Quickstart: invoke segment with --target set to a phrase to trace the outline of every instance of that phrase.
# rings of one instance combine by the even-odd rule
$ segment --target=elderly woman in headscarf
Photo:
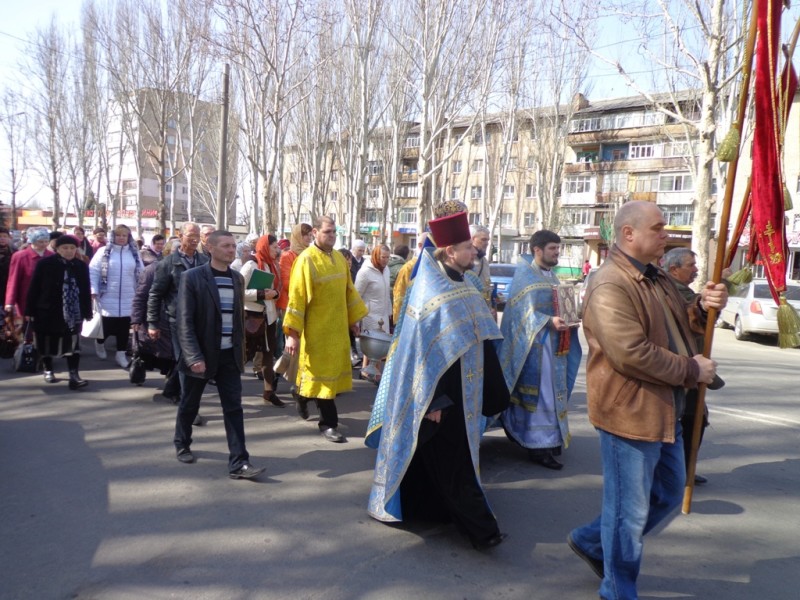
[[[35,344],[42,360],[45,383],[56,383],[53,368],[53,357],[66,357],[69,373],[69,389],[76,390],[89,384],[79,376],[80,349],[79,345],[82,322],[91,318],[92,314],[88,267],[78,255],[79,240],[69,235],[62,235],[55,241],[56,254],[44,257],[37,263],[31,279],[25,306],[25,318],[32,322],[35,335]]]
[[[256,244],[255,261],[247,262],[242,268],[241,273],[245,281],[245,318],[260,326],[256,328],[246,326],[246,360],[254,359],[257,353],[261,353],[260,366],[261,376],[264,386],[263,401],[282,408],[286,404],[277,396],[274,389],[273,354],[276,344],[276,332],[277,314],[276,301],[280,294],[280,275],[276,262],[278,254],[277,238],[272,235],[260,236]],[[273,274],[274,278],[271,286],[265,289],[248,289],[254,273],[257,269]]]
[[[254,260],[251,244],[246,241],[238,242],[236,246],[236,257],[231,264],[231,268],[237,271],[241,272],[243,265],[249,261]]]
[[[97,301],[97,309],[101,312],[104,338],[95,342],[95,350],[98,357],[104,360],[107,356],[104,344],[106,338],[116,337],[116,363],[125,370],[129,365],[126,351],[128,346],[131,323],[132,304],[139,277],[144,268],[137,246],[128,227],[124,225],[118,225],[114,230],[111,242],[96,252],[89,265],[92,297]]]
[[[29,287],[36,265],[42,258],[53,255],[52,251],[48,249],[50,231],[44,228],[29,228],[26,233],[28,247],[12,254],[9,266],[9,275],[6,289],[5,306],[5,314],[20,320],[25,313]]]

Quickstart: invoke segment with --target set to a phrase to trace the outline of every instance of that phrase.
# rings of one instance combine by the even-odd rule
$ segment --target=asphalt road
[[[12,374],[8,362],[0,364],[0,599],[319,599],[594,599],[599,581],[568,548],[564,539],[569,529],[594,517],[599,509],[601,482],[597,437],[586,417],[584,377],[580,374],[571,409],[572,444],[564,454],[565,470],[553,473],[531,463],[498,432],[489,433],[482,446],[482,475],[492,507],[509,539],[491,552],[478,553],[450,526],[388,526],[370,519],[365,511],[375,454],[361,442],[376,387],[363,381],[338,401],[347,444],[334,445],[321,438],[314,422],[299,421],[291,404],[283,410],[262,404],[257,380],[245,375],[246,433],[253,464],[267,467],[267,475],[257,482],[229,480],[226,467],[227,453],[219,406],[210,387],[201,408],[209,423],[195,432],[196,465],[178,464],[171,442],[175,410],[158,396],[159,377],[151,375],[143,387],[130,386],[123,371],[89,355],[81,372],[92,384],[80,392],[68,392],[65,382],[46,386],[38,376]],[[800,374],[800,350],[778,350],[771,341],[739,342],[725,329],[716,335],[714,353],[728,386],[708,395],[712,423],[701,451],[698,472],[710,477],[708,485],[696,489],[691,515],[677,515],[667,527],[648,536],[639,587],[642,599],[800,600]]]

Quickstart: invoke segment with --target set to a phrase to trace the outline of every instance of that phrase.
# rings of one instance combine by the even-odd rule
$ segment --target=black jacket
[[[207,379],[214,378],[218,367],[222,330],[222,318],[219,295],[210,264],[206,263],[202,266],[187,270],[181,278],[177,301],[177,315],[176,326],[181,353],[179,368],[188,375]],[[244,308],[244,280],[241,274],[229,268],[233,280],[234,294],[234,307],[232,339],[234,356],[240,371],[244,371]],[[206,362],[206,371],[201,374],[192,373],[190,366],[201,361]]]
[[[177,312],[177,298],[181,276],[187,269],[178,251],[174,251],[159,262],[149,295],[147,305],[147,323],[156,329],[160,319],[162,304],[166,304],[166,309],[170,322],[175,321]],[[202,253],[196,252],[197,267],[205,264],[209,261]]]
[[[11,257],[15,250],[9,245],[0,252],[0,304],[5,304],[6,289],[9,275]]]
[[[72,268],[79,292],[79,301],[81,314],[84,321],[92,318],[91,295],[88,266],[78,257],[70,261],[65,261],[58,255],[48,255],[37,262],[28,292],[25,308],[25,315],[34,318],[34,328],[37,332],[50,335],[64,335],[70,332],[64,319],[62,294],[64,285],[64,272]]]

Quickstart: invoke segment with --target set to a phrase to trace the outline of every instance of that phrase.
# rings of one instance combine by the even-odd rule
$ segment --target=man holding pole
[[[620,208],[614,222],[616,244],[590,284],[585,297],[583,324],[589,348],[587,367],[587,395],[589,419],[599,432],[604,481],[601,514],[592,522],[570,532],[567,544],[601,577],[600,596],[605,599],[637,598],[636,585],[641,559],[644,535],[667,518],[681,502],[686,477],[680,420],[687,390],[714,379],[716,364],[696,351],[694,335],[701,332],[708,308],[721,309],[728,302],[725,284],[706,283],[697,301],[687,304],[667,274],[653,264],[664,254],[667,238],[665,217],[653,202],[629,202]]]

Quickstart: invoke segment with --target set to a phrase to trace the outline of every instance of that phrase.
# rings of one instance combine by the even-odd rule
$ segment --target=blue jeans
[[[241,374],[235,360],[232,350],[221,350],[219,356],[219,365],[215,375],[223,416],[229,453],[229,471],[233,472],[249,461],[249,455],[246,449],[241,398],[242,394]],[[192,441],[192,424],[198,413],[202,395],[208,380],[186,375],[182,384],[181,400],[177,412],[174,442],[177,451],[190,448]]]
[[[600,587],[600,597],[606,600],[635,600],[637,596],[636,582],[640,567],[643,544],[642,537],[667,518],[681,503],[686,479],[681,427],[676,422],[676,441],[672,443],[638,441],[620,437],[599,429],[604,480],[602,514],[592,522],[571,532],[572,539],[587,555],[604,563],[604,578]]]

